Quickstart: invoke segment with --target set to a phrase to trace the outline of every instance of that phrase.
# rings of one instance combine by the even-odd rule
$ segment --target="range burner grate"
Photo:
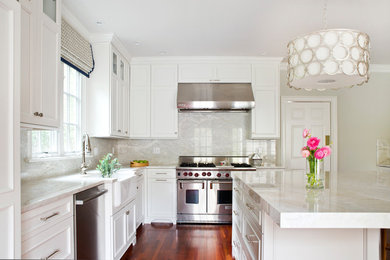
[[[217,166],[213,163],[198,163],[198,167],[215,167]]]
[[[243,168],[248,168],[253,167],[252,165],[245,163],[232,163],[230,164],[234,167]]]
[[[184,162],[180,164],[180,167],[198,167],[197,163],[190,163]]]

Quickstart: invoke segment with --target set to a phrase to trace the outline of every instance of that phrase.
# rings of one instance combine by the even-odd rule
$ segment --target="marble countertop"
[[[95,170],[87,171],[87,175],[82,175],[78,173],[67,175],[31,181],[26,181],[21,183],[21,201],[22,213],[28,211],[46,204],[75,194],[82,191],[107,182],[115,182],[122,179],[133,177],[136,169],[132,168],[123,168],[116,173],[110,178],[102,178],[99,172]]]
[[[271,169],[265,169],[250,173],[246,172],[234,172],[233,178],[240,183],[252,198],[259,203],[261,209],[265,211],[281,228],[390,228],[390,170],[378,168],[378,171],[350,171],[326,174],[325,190],[306,190],[305,185],[305,172],[300,170],[295,171]]]

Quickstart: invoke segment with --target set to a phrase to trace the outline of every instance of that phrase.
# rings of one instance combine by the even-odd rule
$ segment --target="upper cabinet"
[[[178,134],[178,113],[176,101],[177,89],[177,64],[134,64],[131,66],[130,111],[130,137],[133,138],[177,138]]]
[[[187,63],[179,64],[179,82],[182,83],[251,83],[251,66],[249,63],[245,64],[235,63],[221,63],[217,64],[204,62],[206,63]]]
[[[252,111],[252,133],[251,135],[253,139],[274,139],[280,137],[280,62],[268,62],[266,63],[252,64],[252,85],[255,101],[255,107]]]
[[[100,39],[92,43],[95,63],[95,69],[87,83],[86,94],[86,106],[87,114],[86,119],[87,131],[91,136],[98,137],[128,138],[130,134],[129,123],[129,64],[124,55],[121,54],[111,39],[100,40]]]
[[[21,67],[21,123],[37,126],[58,128],[60,125],[60,118],[59,114],[60,108],[60,97],[59,93],[60,79],[59,80],[60,60],[61,4],[61,0],[45,0],[35,1],[21,0]]]

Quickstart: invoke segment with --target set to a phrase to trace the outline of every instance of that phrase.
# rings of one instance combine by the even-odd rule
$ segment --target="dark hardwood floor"
[[[124,255],[121,260],[126,260],[157,259],[161,260],[184,259],[192,260],[193,259],[204,259],[219,260],[232,259],[231,238],[232,229],[231,225],[175,225],[153,224],[151,225],[142,225],[137,231],[137,242],[135,246],[131,246]]]

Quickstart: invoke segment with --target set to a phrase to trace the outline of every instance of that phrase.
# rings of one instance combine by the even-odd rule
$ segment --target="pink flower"
[[[307,144],[307,145],[310,149],[311,150],[315,150],[318,146],[320,142],[320,139],[316,137],[312,137],[308,139]]]
[[[323,149],[321,148],[322,149],[318,149],[314,154],[315,158],[320,160],[324,158],[326,155]]]
[[[303,138],[306,138],[310,136],[310,130],[306,128],[303,130]]]
[[[328,146],[323,146],[325,147],[321,148],[323,151],[325,155],[325,157],[332,155],[331,154],[331,148]]]
[[[306,158],[310,156],[310,151],[308,150],[302,150],[301,153],[304,158]]]

